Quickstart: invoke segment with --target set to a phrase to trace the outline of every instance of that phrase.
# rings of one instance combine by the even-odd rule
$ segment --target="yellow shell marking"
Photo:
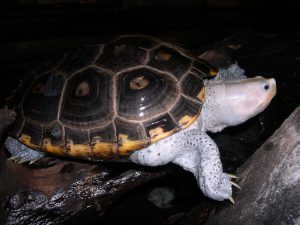
[[[90,90],[89,85],[86,81],[82,81],[77,87],[75,93],[76,96],[87,96],[89,94]]]
[[[72,140],[67,139],[67,146],[66,144],[68,154],[74,157],[86,158],[87,157],[92,157],[92,154],[90,145],[86,144],[74,144]]]
[[[172,58],[172,54],[162,51],[160,51],[155,57],[156,60],[159,61],[164,62],[168,61]]]
[[[42,150],[49,153],[56,155],[62,156],[66,155],[64,153],[64,147],[56,145],[52,145],[50,138],[44,138],[43,141],[42,146]]]
[[[39,147],[39,146],[31,142],[31,136],[23,133],[18,139],[19,141],[25,145],[30,148],[35,149],[37,150]]]
[[[121,156],[125,156],[131,154],[132,152],[133,151],[144,148],[145,147],[148,145],[148,141],[146,140],[132,140],[128,139],[128,135],[124,134],[120,134],[118,135],[119,145],[119,155]]]
[[[117,156],[117,144],[116,144],[105,142],[96,141],[92,143],[91,147],[93,155],[94,156],[98,158],[110,158],[116,156]]]
[[[199,114],[198,112],[198,114],[192,117],[187,115],[183,116],[179,121],[179,123],[183,129],[187,128],[189,126],[198,118]]]
[[[205,88],[203,87],[200,91],[197,96],[197,98],[201,100],[202,103],[205,102],[206,96],[205,92]]]
[[[164,131],[162,127],[156,127],[158,128],[151,129],[149,132],[150,137],[151,141],[151,144],[156,142],[173,134],[176,130],[172,130],[167,132]]]
[[[218,72],[218,69],[214,68],[211,68],[210,72],[210,76],[216,76]]]

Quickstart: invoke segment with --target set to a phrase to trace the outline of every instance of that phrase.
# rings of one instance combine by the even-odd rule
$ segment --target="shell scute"
[[[25,122],[21,131],[19,135],[18,136],[18,140],[23,143],[27,146],[34,149],[38,149],[41,145],[42,139],[42,127],[41,125],[29,122]]]
[[[149,144],[149,140],[146,135],[144,128],[140,123],[135,123],[124,120],[117,118],[115,121],[115,123],[117,134],[119,150],[119,155],[121,156],[130,154],[132,151],[140,149],[147,146]]]
[[[147,68],[143,68],[123,73],[119,75],[117,81],[117,97],[118,101],[117,108],[118,115],[124,119],[141,121],[142,120],[153,117],[159,114],[163,113],[171,108],[173,104],[179,96],[179,87],[174,78],[162,73],[157,72]],[[137,78],[141,78],[148,81],[150,83],[148,85],[142,88],[138,89],[132,87],[131,83],[134,82]]]
[[[103,47],[103,45],[85,45],[85,46],[75,49],[74,50],[69,52],[65,57],[62,63],[57,68],[57,70],[63,73],[68,77],[72,75],[77,71],[89,65],[93,64],[96,60],[101,51]]]
[[[105,46],[102,53],[95,63],[98,66],[107,69],[116,73],[120,71],[125,69],[143,64],[146,59],[147,51],[135,45],[128,45],[121,42],[120,43],[116,42],[117,43],[112,43]]]
[[[160,116],[149,121],[143,123],[146,130],[146,133],[148,137],[151,141],[151,143],[154,143],[168,136],[169,136],[179,130],[180,128],[177,124],[169,114],[165,114],[165,115]]]
[[[55,120],[57,116],[59,106],[59,102],[63,85],[65,81],[62,75],[54,71],[43,75],[35,81],[28,91],[25,97],[23,105],[23,110],[25,117],[41,122],[49,122]]]
[[[65,91],[60,113],[59,118],[66,125],[70,124],[78,126],[88,126],[93,123],[97,123],[99,127],[109,123],[114,115],[112,107],[113,102],[112,83],[112,79],[111,75],[93,68],[89,68],[76,74],[69,80]]]
[[[192,73],[188,73],[183,79],[181,83],[181,89],[184,95],[188,96],[189,97],[202,103],[203,103],[205,98],[203,100],[202,94],[200,95],[201,91],[204,95],[204,87],[203,80],[198,76]]]
[[[173,75],[179,80],[189,69],[191,65],[191,60],[178,52],[178,51],[169,47],[164,46],[160,46],[159,48],[154,49],[150,51],[150,58],[147,64],[149,66],[168,73]]]
[[[176,122],[180,127],[181,129],[185,129],[186,128],[190,125],[198,118],[199,114],[200,113],[199,108],[201,108],[201,103],[198,103],[189,99],[185,97],[181,96],[181,97],[177,103],[175,105],[170,112],[170,113]]]

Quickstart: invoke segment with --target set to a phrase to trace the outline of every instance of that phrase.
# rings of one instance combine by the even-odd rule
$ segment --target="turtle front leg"
[[[188,142],[193,146],[192,150],[175,158],[172,163],[179,165],[185,169],[192,172],[195,176],[201,189],[205,195],[213,199],[221,201],[227,199],[231,200],[233,203],[232,196],[232,187],[231,176],[223,172],[223,171],[218,148],[214,141],[205,133],[201,132],[197,132],[193,131],[189,132]]]
[[[154,144],[140,151],[133,153],[130,158],[134,162],[144,165],[153,166],[163,165],[169,162],[172,162],[193,173],[195,176],[201,189],[206,196],[216,200],[222,201],[223,200],[228,199],[232,201],[232,187],[231,176],[223,172],[222,166],[217,145],[214,142],[207,134],[195,129],[193,130],[184,130]]]

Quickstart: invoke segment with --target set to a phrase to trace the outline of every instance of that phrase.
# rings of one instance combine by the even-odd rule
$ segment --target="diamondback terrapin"
[[[223,172],[219,156],[218,148],[205,131],[217,132],[228,126],[237,125],[254,116],[266,108],[277,91],[274,79],[265,79],[261,77],[228,81],[217,80],[210,82],[204,87],[203,79],[217,75],[218,70],[206,62],[193,57],[180,47],[153,37],[141,35],[124,35],[105,44],[87,46],[65,55],[59,60],[47,63],[24,80],[23,88],[16,96],[18,103],[14,108],[17,113],[17,118],[5,142],[7,148],[13,158],[22,162],[36,160],[46,154],[92,160],[106,160],[128,156],[131,161],[142,165],[157,166],[172,162],[179,165],[194,174],[202,191],[206,196],[218,200],[231,199],[232,187],[231,176]]]

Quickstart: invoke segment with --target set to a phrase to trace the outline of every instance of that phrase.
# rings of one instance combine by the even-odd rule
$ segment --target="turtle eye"
[[[262,81],[260,85],[262,85],[259,87],[264,88],[262,89],[266,91],[270,89],[270,84],[266,81]]]
[[[268,90],[270,88],[269,84],[265,84],[264,87],[265,90]]]

